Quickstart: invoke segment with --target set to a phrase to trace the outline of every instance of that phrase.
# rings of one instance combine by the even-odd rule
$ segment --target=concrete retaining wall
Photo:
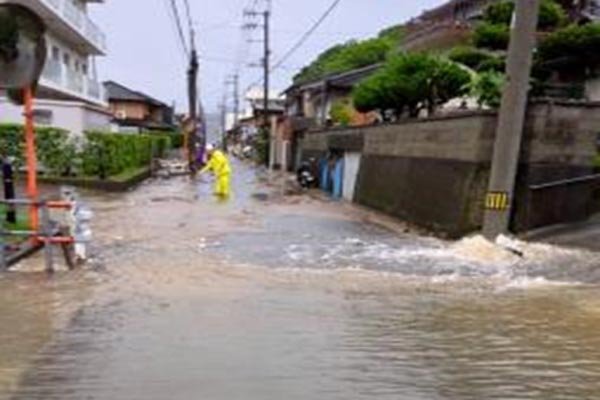
[[[483,205],[489,177],[497,117],[492,112],[475,112],[460,115],[408,121],[399,124],[310,132],[302,142],[303,154],[307,157],[321,156],[331,150],[342,152],[361,152],[362,157],[355,190],[355,200],[359,203],[385,212],[410,222],[452,237],[457,237],[479,229],[483,219]],[[584,219],[591,213],[591,185],[576,185],[553,190],[529,190],[532,185],[590,174],[596,150],[596,136],[600,129],[600,104],[547,103],[535,103],[530,106],[524,139],[513,225],[515,232],[556,223]]]

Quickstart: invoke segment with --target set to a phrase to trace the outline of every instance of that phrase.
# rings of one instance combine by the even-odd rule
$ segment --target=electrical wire
[[[308,31],[306,31],[294,45],[270,68],[269,72],[271,73],[279,69],[283,68],[287,60],[306,43],[306,42],[317,30],[333,12],[339,5],[342,0],[334,0],[333,2],[327,9],[311,27]],[[260,84],[264,81],[264,77],[258,79],[254,82],[247,87],[251,88]]]
[[[184,0],[184,2],[187,18],[188,26],[190,34],[190,41],[192,49],[193,50],[195,50],[195,31],[194,26],[191,9],[189,2],[189,0]]]
[[[178,36],[182,46],[186,54],[189,54],[189,50],[186,42],[185,37],[177,4],[175,0],[166,0],[169,1],[172,13],[172,17],[174,21]]]
[[[289,58],[304,45],[304,44],[314,33],[333,12],[337,8],[341,2],[341,0],[334,0],[330,6],[325,12],[306,33],[304,33],[296,43],[281,57],[279,61],[274,64],[270,71],[271,72],[281,67],[287,60]]]

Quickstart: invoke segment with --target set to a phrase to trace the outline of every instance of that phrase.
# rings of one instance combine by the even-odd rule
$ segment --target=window
[[[55,61],[60,61],[60,51],[58,47],[56,46],[52,46],[52,50],[51,51],[52,55],[52,59]]]
[[[71,61],[70,55],[66,53],[63,56],[63,63],[66,65],[64,66],[70,67]]]
[[[36,109],[33,111],[33,115],[35,123],[41,125],[52,125],[53,123],[53,111],[48,109]]]

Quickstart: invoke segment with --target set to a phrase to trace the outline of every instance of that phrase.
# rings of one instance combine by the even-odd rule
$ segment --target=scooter
[[[298,183],[303,189],[307,189],[312,188],[317,186],[317,177],[313,174],[311,166],[309,162],[303,162],[297,172],[297,179]]]

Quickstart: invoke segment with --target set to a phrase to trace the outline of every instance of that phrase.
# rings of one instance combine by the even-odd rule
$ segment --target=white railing
[[[66,73],[66,77],[67,89],[73,92],[78,93],[84,94],[84,80],[82,75],[72,69],[68,68]]]
[[[101,99],[101,85],[98,81],[93,79],[87,78],[86,82],[87,86],[87,95],[90,97],[94,99]]]
[[[43,70],[43,77],[55,83],[60,84],[62,83],[62,65],[59,61],[52,59],[47,59],[46,64]]]
[[[72,0],[39,0],[51,9],[74,29],[78,32],[96,47],[105,53],[107,49],[106,42],[106,36],[93,21],[89,18],[87,14],[76,7]]]
[[[97,79],[88,77],[78,72],[71,68],[67,68],[60,62],[56,60],[50,59],[47,61],[42,74],[42,85],[46,84],[56,90],[61,91],[70,96],[95,103],[102,104],[106,103],[105,92],[103,87]]]

